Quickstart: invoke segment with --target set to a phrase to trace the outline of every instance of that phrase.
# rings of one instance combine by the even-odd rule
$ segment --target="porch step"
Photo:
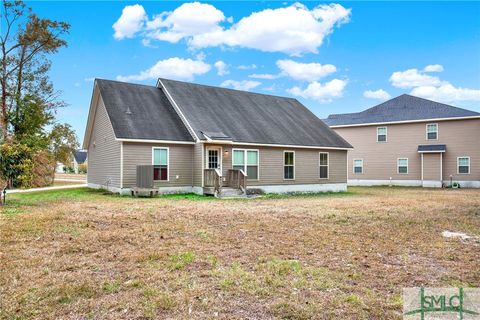
[[[246,196],[242,190],[233,188],[226,187],[222,187],[220,192],[217,196],[220,198],[241,198],[246,197]]]
[[[243,198],[247,196],[239,189],[234,188],[226,187],[221,188],[221,190],[219,194],[215,194],[214,189],[213,187],[204,187],[203,189],[203,193],[207,195],[214,195],[219,198]]]

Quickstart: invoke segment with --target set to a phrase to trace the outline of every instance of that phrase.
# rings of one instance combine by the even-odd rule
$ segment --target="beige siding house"
[[[348,153],[348,184],[353,185],[398,185],[435,187],[448,186],[453,182],[459,183],[460,187],[480,187],[480,113],[458,108],[408,95],[403,95],[359,113],[331,115],[325,120],[335,131],[352,144],[354,149]]]
[[[127,193],[138,187],[137,174],[140,166],[146,166],[153,178],[153,188],[163,192],[190,192],[220,195],[227,191],[244,194],[253,189],[260,189],[265,192],[313,192],[346,190],[347,176],[347,150],[352,149],[349,144],[295,99],[253,93],[163,79],[159,79],[157,86],[148,86],[96,79],[84,141],[89,156],[88,185],[93,188],[106,188],[114,192]]]

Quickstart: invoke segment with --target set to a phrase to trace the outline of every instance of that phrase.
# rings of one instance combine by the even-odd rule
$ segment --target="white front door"
[[[221,158],[222,154],[221,153],[221,147],[207,147],[206,150],[206,168],[209,169],[220,169],[220,171],[222,167],[221,164],[222,159]]]

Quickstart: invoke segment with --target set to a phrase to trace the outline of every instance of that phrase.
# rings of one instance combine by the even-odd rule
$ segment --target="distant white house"
[[[74,153],[73,162],[73,166],[75,173],[79,174],[79,166],[82,164],[87,163],[87,151],[85,150],[76,150]]]
[[[79,173],[79,166],[82,164],[87,163],[87,151],[85,150],[79,149],[81,150],[76,150],[73,154],[73,160],[70,166],[73,168],[75,173]],[[67,165],[64,164],[60,162],[57,162],[56,169],[56,173],[64,173],[67,166]]]

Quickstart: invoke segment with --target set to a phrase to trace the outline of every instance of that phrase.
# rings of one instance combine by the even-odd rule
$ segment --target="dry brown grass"
[[[351,188],[351,194],[339,195],[285,197],[249,200],[181,199],[177,198],[133,199],[83,191],[61,190],[46,195],[20,195],[0,216],[0,319],[150,319],[211,319],[269,319],[273,318],[294,319],[382,319],[401,318],[401,288],[412,286],[480,286],[479,266],[480,248],[479,243],[443,238],[441,234],[445,229],[480,236],[480,190],[436,190],[396,188]]]

